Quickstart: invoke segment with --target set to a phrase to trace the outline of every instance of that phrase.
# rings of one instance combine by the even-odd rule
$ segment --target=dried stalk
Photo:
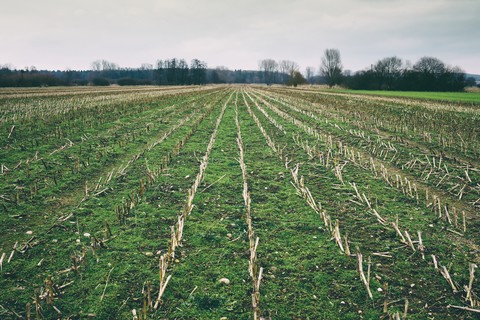
[[[334,230],[332,236],[335,241],[339,247],[342,252],[344,252],[345,251],[342,244],[342,241],[339,229],[339,224],[338,220],[335,220],[335,225]]]
[[[408,232],[408,231],[405,230],[404,233],[407,240],[407,243],[415,253],[416,250],[415,247],[411,238]]]
[[[254,281],[254,291],[252,295],[252,305],[254,312],[254,318],[255,320],[259,320],[261,319],[260,314],[259,301],[260,303],[260,294],[259,290],[262,278],[263,272],[263,268],[260,268],[258,276]]]
[[[468,302],[469,300],[472,307],[476,306],[475,305],[475,301],[473,299],[472,289],[474,278],[475,269],[477,268],[477,265],[472,263],[469,266],[469,283],[467,287],[466,285],[467,296],[466,294],[466,299]]]
[[[154,308],[156,310],[160,304],[161,298],[168,283],[171,277],[171,275],[165,278],[166,273],[167,269],[167,264],[166,262],[167,258],[165,254],[160,257],[159,279],[160,285],[158,296],[155,303]]]
[[[113,268],[109,271],[106,282],[103,292],[100,298],[100,302],[102,301],[105,295],[108,284],[110,277],[112,270],[113,272],[114,267],[111,267]]]
[[[432,254],[431,256],[433,261],[434,267],[434,269],[438,269],[438,263],[435,255]]]
[[[369,279],[367,279],[364,273],[363,268],[363,256],[359,250],[358,246],[357,249],[357,253],[358,265],[358,269],[360,276],[361,280],[364,284],[367,290],[368,296],[369,294],[370,299],[373,299],[373,296],[369,286]]]
[[[4,252],[1,257],[0,260],[0,271],[3,271],[3,262],[6,255],[6,253]]]
[[[345,244],[345,255],[350,257],[351,253],[349,246],[348,238],[348,234],[345,234],[344,238]]]
[[[472,308],[459,306],[449,305],[448,307],[459,309],[472,312],[479,313],[480,313],[480,309],[474,309]]]
[[[451,287],[453,292],[456,293],[458,292],[458,289],[455,284],[454,284],[452,279],[446,267],[444,266],[442,266],[440,270],[440,271],[443,276],[447,281]]]
[[[402,319],[405,320],[406,320],[407,316],[408,309],[409,305],[409,303],[408,299],[405,299],[404,313],[403,314]]]
[[[422,235],[421,231],[417,231],[418,239],[419,237],[418,244],[418,249],[421,253],[423,261],[425,258],[424,252],[425,250],[425,246],[423,244]]]
[[[398,215],[396,221],[397,222],[392,222],[392,224],[395,230],[400,237],[401,238],[401,242],[407,244],[407,242],[405,238],[399,228],[398,223]]]
[[[384,225],[386,224],[386,220],[382,217],[380,215],[377,211],[376,209],[372,209],[374,215],[377,219],[377,220],[380,224]]]

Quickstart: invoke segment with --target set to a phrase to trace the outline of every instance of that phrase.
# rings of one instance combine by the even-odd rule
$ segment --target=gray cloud
[[[126,0],[78,1],[46,0],[38,1],[16,0],[3,0],[0,15],[0,64],[10,63],[17,67],[35,65],[39,68],[60,69],[86,69],[94,59],[106,59],[124,66],[138,66],[143,62],[149,62],[172,57],[197,58],[207,61],[210,67],[221,65],[233,68],[256,69],[258,60],[265,58],[296,60],[300,65],[318,67],[323,50],[331,47],[340,49],[345,67],[352,70],[363,69],[382,57],[394,55],[413,61],[425,55],[435,56],[450,64],[462,66],[467,72],[480,73],[480,64],[477,59],[480,48],[480,30],[479,26],[480,0],[338,0],[334,1],[292,0],[235,1],[231,0]]]

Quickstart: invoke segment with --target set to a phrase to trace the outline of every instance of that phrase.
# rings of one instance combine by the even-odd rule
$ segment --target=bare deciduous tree
[[[259,68],[263,73],[263,75],[265,83],[270,84],[275,81],[275,73],[278,69],[278,65],[276,61],[272,59],[264,59],[259,61]]]
[[[394,83],[401,75],[402,71],[403,63],[401,59],[395,56],[391,57],[387,57],[380,60],[373,66],[373,71],[374,71],[379,82],[380,88],[385,89],[391,89]]]
[[[288,67],[287,71],[289,76],[292,77],[295,75],[295,72],[299,72],[299,65],[295,62],[293,61],[289,61]]]
[[[320,69],[321,74],[326,78],[327,84],[331,87],[336,84],[340,83],[342,72],[343,67],[341,62],[340,53],[338,49],[326,49],[322,58],[322,63]]]
[[[112,62],[110,62],[106,60],[97,60],[93,62],[92,62],[91,66],[93,71],[100,71],[115,70],[119,69],[119,66],[116,64]]]
[[[279,71],[281,75],[281,81],[283,84],[287,84],[292,77],[293,77],[295,72],[299,70],[299,66],[296,62],[288,60],[281,60],[278,65],[279,67]]]
[[[313,82],[313,78],[315,74],[315,70],[314,67],[308,66],[307,68],[306,66],[305,73],[306,79],[311,85]]]
[[[91,67],[93,71],[101,71],[102,65],[100,60],[96,60],[91,63]]]
[[[423,57],[413,66],[413,70],[419,72],[431,74],[440,74],[445,72],[446,68],[445,63],[438,59],[433,57]]]
[[[140,69],[141,70],[153,70],[153,64],[149,63],[142,63]]]
[[[290,61],[286,60],[280,60],[278,64],[279,74],[280,72],[281,82],[285,85],[287,81],[288,63]]]
[[[409,75],[414,75],[419,88],[426,91],[460,91],[465,85],[465,72],[458,67],[452,67],[447,65],[439,59],[432,57],[422,57],[418,62],[414,64],[412,70],[414,71]]]

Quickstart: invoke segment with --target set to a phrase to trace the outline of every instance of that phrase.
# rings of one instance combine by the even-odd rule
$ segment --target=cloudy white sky
[[[0,65],[9,64],[19,69],[32,65],[40,69],[89,69],[93,60],[105,59],[116,63],[123,67],[137,67],[144,63],[155,63],[157,59],[184,58],[188,61],[197,58],[207,62],[209,67],[223,66],[233,69],[257,69],[259,60],[265,58],[296,60],[303,70],[308,66],[318,68],[323,51],[327,48],[336,48],[340,50],[344,67],[354,71],[364,69],[381,58],[395,55],[413,63],[423,56],[434,56],[451,65],[458,65],[467,72],[480,74],[480,0],[243,0],[0,0]]]

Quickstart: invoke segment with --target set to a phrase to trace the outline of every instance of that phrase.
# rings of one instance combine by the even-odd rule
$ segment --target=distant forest
[[[64,71],[38,70],[34,67],[22,69],[14,69],[8,66],[0,66],[0,87],[28,87],[51,86],[84,86],[88,85],[99,86],[118,85],[122,86],[129,85],[196,85],[230,83],[263,83],[262,73],[258,71],[231,70],[221,67],[209,70],[206,63],[197,59],[192,60],[190,65],[183,59],[174,58],[167,60],[158,60],[156,66],[149,64],[144,64],[139,68],[122,68],[115,64],[105,60],[93,61],[91,70],[68,70]]]
[[[114,63],[104,60],[98,60],[93,62],[90,70],[68,70],[62,71],[38,70],[34,67],[22,69],[16,69],[6,65],[0,65],[0,87],[80,86],[137,85],[191,85],[243,83],[248,84],[257,83],[290,85],[295,86],[303,84],[326,84],[330,86],[342,86],[353,89],[379,90],[426,91],[462,91],[465,87],[476,85],[475,79],[471,77],[467,78],[464,72],[458,67],[450,67],[438,59],[430,57],[422,57],[415,65],[410,65],[395,57],[384,58],[371,65],[368,69],[353,73],[343,69],[340,58],[340,52],[336,49],[327,49],[324,54],[320,68],[317,73],[313,67],[307,67],[304,73],[300,72],[298,64],[292,61],[267,59],[259,60],[259,70],[230,70],[223,67],[209,68],[205,62],[195,59],[188,64],[185,59],[174,58],[165,60],[158,60],[155,66],[151,64],[144,64],[138,68],[123,68]]]

